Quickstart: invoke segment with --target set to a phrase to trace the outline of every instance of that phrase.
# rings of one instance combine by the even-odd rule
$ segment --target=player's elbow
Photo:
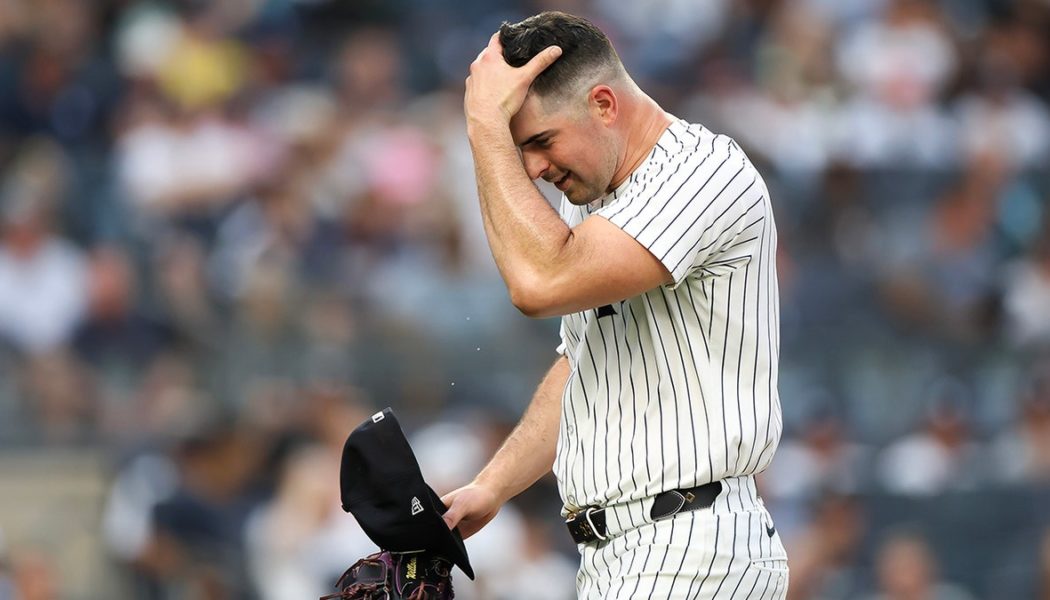
[[[551,292],[550,286],[546,285],[539,277],[524,277],[508,284],[508,290],[512,304],[524,315],[531,318],[544,318],[558,315],[554,296]]]
[[[547,314],[548,308],[542,297],[542,295],[535,290],[521,287],[514,287],[509,290],[511,301],[516,308],[524,315],[531,318],[542,318],[551,315]]]
[[[505,278],[512,303],[520,312],[531,318],[544,318],[562,315],[569,311],[573,294],[573,271],[567,258],[569,254],[563,250],[541,261],[536,261],[523,265],[505,274]]]

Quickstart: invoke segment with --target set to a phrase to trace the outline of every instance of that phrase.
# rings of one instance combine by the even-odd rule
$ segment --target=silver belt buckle
[[[589,507],[585,512],[585,516],[587,523],[593,535],[601,541],[604,541],[608,539],[608,536],[600,534],[591,517],[592,513],[600,509],[594,507]]]

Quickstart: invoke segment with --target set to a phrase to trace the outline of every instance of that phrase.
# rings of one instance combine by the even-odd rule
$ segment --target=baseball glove
[[[339,592],[323,596],[320,600],[450,600],[454,598],[451,579],[451,562],[431,552],[398,553],[383,551],[361,559],[344,572],[335,585]]]

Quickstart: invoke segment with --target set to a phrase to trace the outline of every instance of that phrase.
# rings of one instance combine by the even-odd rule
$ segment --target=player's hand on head
[[[483,486],[475,483],[471,483],[445,495],[440,499],[448,508],[443,517],[447,525],[452,529],[458,526],[463,538],[468,538],[485,526],[497,513],[501,504],[495,493]]]
[[[511,118],[519,111],[534,79],[561,56],[561,47],[551,46],[541,51],[522,67],[513,67],[504,60],[498,31],[490,39],[488,44],[470,66],[470,74],[466,80],[464,108],[469,123],[487,126],[508,126]]]

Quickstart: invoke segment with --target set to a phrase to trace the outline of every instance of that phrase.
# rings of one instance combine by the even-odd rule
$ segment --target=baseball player
[[[468,536],[486,524],[506,502],[553,468],[564,504],[563,516],[582,556],[576,591],[585,599],[672,598],[784,598],[788,582],[786,553],[768,512],[756,492],[754,475],[768,466],[781,436],[781,420],[777,386],[779,333],[775,228],[768,190],[761,176],[734,140],[668,114],[633,83],[605,35],[587,20],[550,11],[501,28],[470,67],[464,103],[486,235],[514,305],[531,317],[561,316],[559,357],[541,383],[519,424],[474,481],[444,497],[446,522]],[[550,208],[531,180],[552,181],[563,194],[560,215]]]

